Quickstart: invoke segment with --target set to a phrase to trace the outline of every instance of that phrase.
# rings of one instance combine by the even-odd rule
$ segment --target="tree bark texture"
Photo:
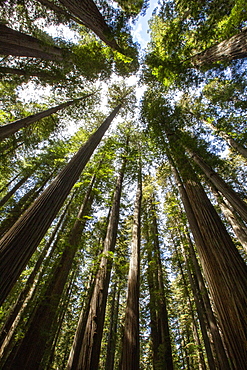
[[[112,33],[109,27],[106,23],[103,17],[99,11],[95,3],[91,0],[81,0],[83,1],[75,0],[59,0],[69,12],[80,19],[84,25],[96,33],[97,36],[109,46],[116,50],[120,51],[120,49],[113,37]]]
[[[79,243],[81,235],[81,233],[86,222],[86,218],[82,218],[88,214],[93,201],[92,190],[96,176],[94,175],[89,186],[77,216],[77,218],[70,233],[68,242],[57,265],[52,272],[53,275],[45,290],[43,299],[39,302],[29,323],[28,322],[29,328],[11,362],[11,368],[14,369],[22,368],[27,370],[36,369],[41,369],[41,362],[47,348],[47,342],[51,342],[52,334],[51,328],[52,328],[56,319],[58,311],[58,307],[72,266],[75,255],[80,245]]]
[[[41,119],[51,115],[67,107],[92,95],[93,94],[89,94],[89,95],[76,99],[69,101],[53,107],[46,110],[29,116],[15,121],[4,125],[0,127],[0,140],[8,137],[19,130],[24,127],[27,127],[33,123],[36,122]]]
[[[81,173],[109,126],[111,122],[121,108],[120,103],[111,113],[97,130],[79,150],[70,161],[67,165],[47,188],[5,235],[0,242],[0,274],[1,278],[0,285],[0,289],[1,295],[0,304],[2,304],[32,255],[42,239],[65,200],[74,184],[78,179]]]
[[[0,23],[0,55],[9,55],[25,57],[31,57],[38,58],[46,60],[55,61],[63,61],[65,57],[66,51],[55,46],[47,44],[36,38],[12,29]]]
[[[244,370],[247,362],[246,330],[247,324],[247,268],[210,201],[196,177],[185,158],[182,165],[181,161],[179,167],[184,183],[185,191],[181,191],[182,199],[188,219],[196,244],[202,265],[216,309],[220,325],[227,348],[235,370]]]
[[[236,211],[247,224],[247,205],[231,187],[212,169],[201,157],[194,152],[188,150],[192,158],[199,166],[203,171],[205,174],[213,184],[222,194],[229,202]]]
[[[140,251],[141,217],[142,184],[141,177],[141,170],[140,168],[139,173],[138,187],[136,195],[132,232],[131,253],[129,271],[128,279],[127,298],[124,327],[122,346],[121,362],[120,369],[123,370],[138,370],[139,368],[140,345],[139,340],[139,306],[140,284]]]
[[[237,59],[246,58],[247,56],[247,27],[243,31],[220,43],[211,47],[200,53],[195,55],[191,58],[192,64],[196,67],[200,67],[206,65],[210,65],[217,62],[222,61],[229,61]]]

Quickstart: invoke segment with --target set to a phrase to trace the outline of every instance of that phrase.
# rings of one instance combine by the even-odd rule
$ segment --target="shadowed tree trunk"
[[[40,70],[33,71],[29,70],[15,68],[7,67],[2,67],[1,65],[0,70],[0,74],[14,74],[19,76],[30,77],[35,76],[44,80],[53,81],[56,79],[54,75],[51,73]]]
[[[154,191],[147,203],[145,215],[146,216],[145,225],[145,230],[147,243],[148,265],[147,274],[150,298],[150,315],[151,323],[150,321],[152,343],[153,359],[153,366],[154,370],[164,369],[165,370],[173,370],[173,362],[169,327],[164,282],[160,252],[159,232],[158,228],[157,211],[155,205],[156,201]]]
[[[15,329],[19,322],[21,313],[24,309],[28,302],[31,298],[34,290],[32,287],[34,283],[37,278],[41,273],[40,268],[51,245],[56,235],[58,230],[63,222],[69,207],[72,200],[71,199],[65,209],[51,235],[43,250],[38,259],[28,279],[24,288],[17,299],[17,300],[9,315],[6,320],[4,325],[1,329],[0,338],[0,347],[1,345],[0,353],[0,357],[10,341]],[[51,252],[48,256],[51,257]]]
[[[33,123],[43,118],[51,115],[57,112],[62,109],[63,109],[91,96],[92,94],[88,94],[88,95],[69,101],[53,107],[46,110],[29,116],[7,124],[0,127],[0,140],[8,137],[19,130],[20,129],[24,127],[27,127]]]
[[[223,335],[228,350],[235,370],[244,370],[246,366],[247,360],[246,335],[247,319],[246,309],[247,305],[247,268],[214,208],[207,197],[184,153],[180,152],[176,160],[178,167],[183,178],[184,188],[180,183],[179,187],[181,192],[182,199],[198,251],[203,268],[215,306]],[[173,142],[174,135],[169,136],[172,148],[178,142]]]
[[[55,323],[58,311],[58,307],[72,266],[75,255],[80,245],[81,234],[86,222],[86,218],[83,217],[89,213],[93,201],[92,190],[95,180],[95,175],[94,175],[87,191],[73,227],[71,231],[66,245],[61,257],[55,268],[52,272],[53,276],[44,293],[44,298],[38,304],[29,324],[29,328],[17,350],[14,357],[10,354],[11,358],[7,365],[14,369],[22,368],[27,370],[30,369],[41,369],[41,363],[47,346],[47,342],[51,342],[52,334],[51,329]]]
[[[210,65],[216,62],[223,61],[229,61],[237,59],[246,58],[247,56],[247,27],[243,31],[220,43],[209,48],[198,54],[194,55],[191,59],[192,62],[195,67],[200,67],[206,65]]]
[[[131,252],[128,281],[127,300],[125,314],[124,328],[122,346],[121,363],[119,369],[124,370],[138,370],[139,368],[140,345],[139,340],[139,306],[140,284],[140,243],[141,221],[141,208],[142,192],[141,169],[139,167],[138,185],[135,204],[132,232]]]
[[[79,150],[66,166],[48,187],[25,213],[5,235],[0,242],[0,274],[1,278],[0,285],[0,289],[1,295],[0,304],[2,304],[35,250],[39,244],[49,227],[65,200],[74,184],[78,179],[80,175],[113,119],[121,108],[121,104],[119,104],[97,130]]]
[[[25,34],[10,28],[0,23],[0,55],[9,55],[27,57],[32,57],[39,58],[44,60],[57,61],[63,61],[66,56],[66,50],[61,49],[55,46],[47,44],[36,38]]]
[[[70,369],[83,370],[96,370],[98,367],[105,315],[106,305],[110,278],[112,263],[112,254],[115,248],[119,218],[120,199],[125,168],[127,159],[124,157],[122,166],[117,181],[114,193],[112,205],[108,223],[106,237],[104,243],[103,253],[98,271],[96,272],[95,283],[84,333],[79,357],[77,363],[74,362]]]
[[[118,316],[120,299],[120,294],[121,290],[120,285],[120,279],[114,283],[114,288],[111,306],[110,311],[110,326],[107,341],[107,349],[105,365],[105,370],[114,370],[114,363],[116,347],[117,333]]]

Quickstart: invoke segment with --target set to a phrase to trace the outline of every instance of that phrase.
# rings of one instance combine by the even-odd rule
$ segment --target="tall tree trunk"
[[[95,32],[97,36],[107,44],[107,45],[116,50],[121,51],[119,47],[114,39],[114,37],[110,28],[106,23],[103,17],[99,11],[95,3],[91,0],[85,0],[81,1],[77,0],[59,0],[61,4],[63,4],[68,11],[81,20],[83,24],[94,32]]]
[[[215,62],[224,61],[229,61],[237,59],[246,58],[247,56],[247,44],[246,40],[247,36],[247,27],[243,31],[220,43],[209,48],[198,54],[194,55],[191,59],[192,62],[195,67],[209,66]]]
[[[215,361],[213,355],[213,351],[208,334],[207,327],[207,319],[206,312],[202,298],[200,293],[201,293],[195,280],[195,276],[192,275],[190,264],[186,253],[183,244],[181,243],[182,254],[186,264],[186,269],[190,284],[192,290],[197,312],[201,330],[204,343],[208,361],[208,363],[210,370],[215,370],[216,366]],[[178,251],[175,242],[174,244],[175,248],[178,260],[179,260]],[[206,368],[205,367],[205,362],[202,361],[202,367]],[[201,347],[199,348],[200,356],[202,355]],[[180,263],[180,270],[183,271]]]
[[[123,178],[127,159],[125,157],[120,171],[115,190],[109,219],[106,236],[104,243],[103,254],[95,279],[94,291],[93,292],[90,304],[90,308],[84,333],[78,363],[74,363],[72,369],[80,370],[97,370],[99,361],[101,343],[105,316],[105,312],[110,278],[112,263],[111,253],[114,252],[118,228],[120,201]]]
[[[63,61],[66,56],[66,51],[55,46],[47,44],[36,38],[12,29],[3,24],[0,24],[0,54],[5,55],[9,55],[27,57],[33,57],[53,61]]]
[[[34,171],[36,169],[33,169],[33,170],[18,181],[14,186],[0,201],[0,207],[2,207],[11,197],[28,179]]]
[[[39,244],[73,186],[79,177],[81,173],[109,126],[111,122],[121,108],[121,104],[119,104],[97,130],[79,150],[77,153],[43,193],[16,223],[5,235],[0,242],[0,277],[1,275],[0,289],[1,295],[0,300],[0,304],[2,304],[35,250]]]
[[[37,77],[43,79],[41,80],[53,81],[56,79],[52,73],[47,71],[37,70],[33,71],[29,70],[15,68],[9,67],[5,67],[1,66],[0,69],[0,74],[14,74],[19,76],[30,77]]]
[[[114,287],[112,302],[110,310],[110,325],[107,342],[107,349],[105,365],[105,370],[114,370],[114,364],[116,347],[117,333],[118,316],[120,299],[120,278],[119,280],[115,282]]]
[[[184,206],[197,247],[204,273],[206,277],[213,299],[224,338],[235,370],[244,370],[247,362],[246,334],[247,320],[246,308],[247,306],[247,268],[214,208],[207,197],[203,189],[183,153],[180,153],[176,160],[183,179],[185,189],[179,186]]]
[[[199,166],[203,171],[208,178],[229,202],[232,206],[239,214],[246,223],[247,223],[247,205],[231,187],[212,169],[200,156],[188,149],[187,149],[190,154],[192,158]]]
[[[59,261],[53,272],[53,276],[44,293],[44,298],[38,304],[29,324],[29,328],[15,354],[15,358],[11,358],[11,369],[15,369],[22,368],[27,370],[36,369],[41,369],[41,362],[47,347],[47,342],[51,342],[52,334],[51,329],[56,319],[59,305],[72,265],[76,253],[80,245],[79,243],[82,231],[86,221],[84,217],[90,210],[93,199],[91,192],[95,181],[95,176],[94,174],[88,189],[74,225],[71,231],[65,248]]]
[[[1,345],[0,353],[0,358],[3,352],[10,341],[15,329],[19,322],[21,313],[22,313],[28,302],[31,299],[33,291],[32,287],[35,281],[38,280],[37,276],[41,275],[40,268],[51,245],[62,223],[63,223],[69,207],[73,198],[73,196],[69,202],[64,211],[60,217],[58,222],[37,261],[28,279],[24,288],[17,299],[15,304],[6,320],[4,325],[1,329],[0,338],[0,347]],[[49,254],[50,259],[52,250]]]
[[[173,370],[173,365],[171,344],[168,319],[168,316],[166,304],[166,298],[163,279],[162,263],[160,256],[160,250],[159,235],[157,219],[157,212],[155,208],[155,195],[153,192],[146,207],[145,231],[146,235],[148,254],[148,267],[147,274],[150,298],[150,306],[151,332],[153,355],[153,366],[155,370],[161,369],[169,370]]]
[[[69,101],[53,107],[46,110],[29,116],[10,123],[4,125],[0,127],[0,140],[8,137],[19,130],[24,127],[27,127],[33,123],[43,118],[51,115],[57,112],[62,109],[63,109],[91,96],[92,94],[88,94],[88,95]]]
[[[223,131],[218,129],[214,124],[204,120],[201,121],[207,125],[221,137],[227,142],[229,146],[233,148],[246,159],[247,159],[247,148],[236,142],[230,135]]]
[[[122,345],[121,363],[119,368],[122,370],[138,370],[139,368],[140,345],[139,340],[139,306],[140,284],[140,243],[141,221],[141,208],[142,192],[141,169],[139,167],[139,172],[138,187],[136,195],[132,232],[131,253],[128,279],[127,298]]]
[[[230,204],[227,204],[219,193],[216,189],[211,187],[211,189],[215,197],[224,216],[231,226],[236,236],[242,245],[246,253],[247,253],[247,228],[245,225],[232,208]]]

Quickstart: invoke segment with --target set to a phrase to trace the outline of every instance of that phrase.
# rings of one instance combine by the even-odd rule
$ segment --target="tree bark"
[[[2,304],[35,250],[39,244],[73,186],[79,177],[82,171],[110,125],[111,122],[121,108],[121,104],[119,104],[97,130],[79,150],[66,166],[48,187],[25,213],[5,235],[0,242],[0,277],[1,275],[0,290],[1,294],[0,299],[0,304]]]
[[[243,31],[220,43],[209,48],[198,54],[194,55],[191,59],[193,65],[199,68],[206,65],[210,65],[217,62],[224,61],[229,61],[237,59],[246,58],[247,56],[247,27]]]
[[[132,231],[131,253],[129,270],[127,294],[127,300],[125,314],[124,328],[122,344],[122,349],[120,369],[123,370],[138,370],[139,368],[140,345],[139,340],[139,306],[140,284],[140,256],[141,210],[142,191],[141,168],[139,170],[139,175],[134,212],[134,217]]]
[[[45,290],[43,299],[38,304],[29,324],[29,328],[15,354],[14,359],[11,359],[11,368],[14,369],[22,368],[27,370],[36,369],[40,369],[40,365],[46,349],[47,347],[47,342],[51,342],[52,333],[51,330],[56,320],[59,305],[72,265],[76,253],[80,245],[79,243],[81,235],[81,233],[86,222],[85,215],[87,215],[91,207],[93,201],[92,190],[96,176],[94,175],[87,191],[73,227],[70,233],[67,244],[57,265],[52,272],[53,276],[46,289]]]
[[[114,363],[116,347],[117,331],[118,318],[120,295],[120,282],[119,280],[115,282],[114,287],[112,302],[110,310],[110,325],[107,343],[107,351],[105,365],[105,370],[114,370]]]
[[[197,247],[203,268],[215,306],[223,335],[228,350],[235,370],[244,370],[246,366],[247,360],[246,335],[247,319],[246,309],[247,305],[247,268],[236,248],[225,229],[220,219],[205,193],[188,162],[185,158],[184,154],[180,153],[179,168],[186,188],[181,193],[182,199],[188,219]]]
[[[0,207],[2,207],[11,197],[28,179],[32,174],[35,170],[34,168],[33,170],[17,182],[15,186],[0,200]]]
[[[213,124],[205,120],[201,120],[207,125],[221,137],[227,142],[229,146],[233,148],[241,155],[246,159],[247,159],[247,148],[238,143],[229,135],[225,132],[221,130],[220,130]]]
[[[0,54],[5,55],[9,55],[25,57],[31,57],[38,58],[46,60],[55,61],[63,61],[66,55],[66,51],[55,46],[47,44],[36,38],[12,29],[0,23]]]
[[[247,228],[242,221],[234,211],[231,206],[231,205],[226,203],[222,197],[216,189],[212,189],[212,186],[211,189],[215,197],[224,216],[231,226],[236,236],[242,245],[246,253],[247,253]]]
[[[198,155],[194,152],[193,152],[189,149],[187,149],[190,154],[192,158],[199,166],[203,171],[208,178],[229,202],[236,211],[242,218],[247,224],[247,205],[238,195],[220,176]]]
[[[19,130],[24,127],[27,127],[33,123],[36,122],[41,119],[51,115],[59,111],[60,110],[72,105],[86,98],[91,96],[93,94],[88,94],[88,95],[69,101],[53,107],[46,110],[29,116],[10,123],[4,125],[0,127],[0,140],[8,137]]]
[[[99,11],[95,3],[91,0],[81,0],[83,1],[75,0],[59,0],[61,4],[63,4],[68,11],[81,20],[83,24],[94,32],[95,32],[97,36],[109,46],[116,50],[121,51],[119,47],[113,37],[112,32],[108,25],[106,23],[103,17]]]
[[[147,205],[145,226],[148,254],[148,268],[147,273],[150,298],[150,306],[151,332],[153,356],[153,368],[156,370],[162,369],[167,370],[173,370],[173,364],[172,353],[167,310],[162,268],[162,264],[160,256],[160,252],[159,235],[155,205],[155,195],[153,192]]]
[[[74,363],[72,369],[80,370],[97,370],[98,366],[105,314],[106,305],[111,271],[112,263],[111,253],[114,252],[117,234],[119,218],[120,199],[125,166],[127,159],[124,158],[121,170],[118,177],[113,199],[108,225],[106,237],[104,242],[103,255],[101,259],[100,265],[96,275],[94,289],[92,296],[86,325],[83,337],[79,359],[77,364]]]

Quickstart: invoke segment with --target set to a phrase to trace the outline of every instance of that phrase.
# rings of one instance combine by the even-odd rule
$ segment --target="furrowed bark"
[[[79,150],[66,166],[48,187],[25,213],[5,235],[0,242],[0,275],[1,279],[0,284],[0,304],[2,304],[35,250],[39,244],[49,227],[81,173],[109,126],[111,122],[121,108],[121,104],[119,104],[97,130]]]

